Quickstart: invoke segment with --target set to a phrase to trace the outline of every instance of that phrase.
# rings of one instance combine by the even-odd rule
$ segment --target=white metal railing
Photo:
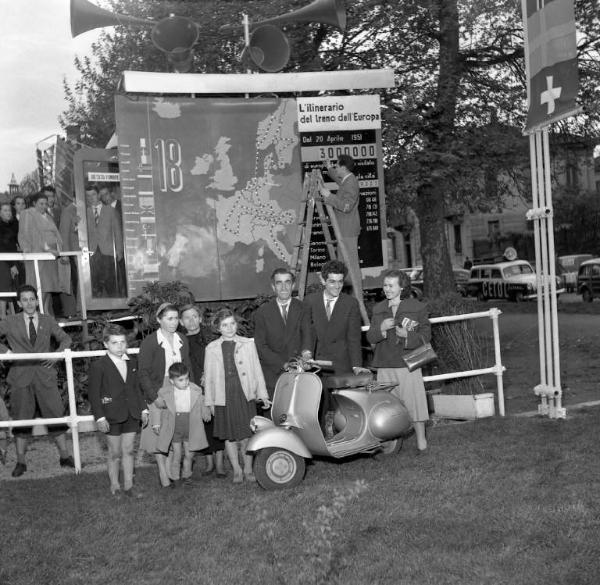
[[[79,434],[78,425],[82,422],[94,422],[94,417],[90,415],[78,415],[76,409],[75,386],[73,367],[73,360],[82,358],[99,357],[106,354],[106,350],[84,351],[74,351],[66,349],[61,352],[31,353],[8,353],[0,354],[0,361],[51,360],[64,359],[66,371],[67,381],[69,414],[63,417],[51,418],[43,418],[23,420],[0,421],[0,429],[7,428],[44,425],[48,426],[60,424],[67,424],[71,427],[73,446],[73,454],[76,473],[81,472],[81,461],[79,445]],[[130,354],[139,354],[139,348],[131,348],[126,351]]]
[[[79,446],[79,434],[78,425],[82,422],[94,422],[94,417],[90,415],[78,415],[76,409],[75,386],[73,367],[73,360],[106,355],[106,350],[84,351],[74,351],[67,349],[61,352],[37,353],[10,353],[0,354],[0,361],[47,360],[65,360],[69,410],[69,414],[63,417],[20,420],[0,421],[0,429],[27,426],[67,424],[71,427],[73,446],[73,454],[76,473],[81,472],[81,460]],[[424,376],[424,381],[433,381],[476,376],[487,374],[495,374],[497,382],[497,396],[500,417],[505,415],[503,384],[503,373],[505,369],[501,362],[500,342],[499,335],[498,318],[501,313],[500,309],[492,308],[487,311],[474,313],[433,318],[429,319],[432,324],[484,318],[491,318],[493,327],[495,358],[495,364],[491,367],[474,370],[448,373],[430,376]],[[131,348],[126,351],[130,354],[139,354],[139,348]]]
[[[503,372],[506,370],[502,363],[501,357],[498,318],[502,312],[496,308],[492,308],[487,311],[449,316],[430,318],[430,323],[433,324],[485,318],[490,318],[492,322],[494,342],[494,349],[495,361],[494,365],[490,367],[473,370],[454,372],[428,376],[423,376],[423,381],[437,381],[478,376],[488,374],[493,374],[496,376],[498,409],[500,416],[505,416],[505,408],[503,382]],[[369,330],[366,326],[362,330]]]
[[[39,269],[39,261],[56,261],[55,255],[49,252],[31,253],[17,252],[19,253],[0,253],[0,262],[5,261],[21,261],[19,262],[33,261],[36,283],[27,283],[36,286],[40,313],[44,313],[43,293]],[[64,251],[59,253],[59,257],[66,257],[75,256],[77,259],[78,281],[82,315],[83,320],[87,319],[87,312],[84,283],[82,276],[82,259],[83,251]],[[0,291],[0,297],[16,297],[16,292]]]

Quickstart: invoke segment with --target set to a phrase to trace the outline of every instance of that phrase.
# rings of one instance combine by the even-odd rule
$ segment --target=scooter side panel
[[[277,383],[275,390],[272,409],[272,418],[276,425],[286,424],[287,419],[302,422],[298,427],[294,426],[293,430],[301,439],[311,453],[318,455],[328,455],[329,452],[319,424],[318,413],[322,389],[321,379],[315,374],[308,372],[289,372],[281,375]]]
[[[249,439],[247,447],[247,451],[254,452],[267,448],[283,448],[305,458],[312,458],[312,454],[299,437],[290,429],[279,427],[270,427],[258,432]]]

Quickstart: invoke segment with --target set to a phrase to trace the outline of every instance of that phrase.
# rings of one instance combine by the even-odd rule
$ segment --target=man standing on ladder
[[[335,194],[330,192],[321,181],[319,189],[325,203],[333,208],[339,227],[339,244],[345,248],[347,265],[353,285],[353,293],[356,298],[362,301],[363,294],[362,283],[362,277],[358,252],[358,238],[361,229],[358,206],[359,198],[359,185],[357,177],[353,174],[354,160],[349,154],[340,154],[336,164],[327,164],[327,171],[329,175],[338,185],[338,189]]]

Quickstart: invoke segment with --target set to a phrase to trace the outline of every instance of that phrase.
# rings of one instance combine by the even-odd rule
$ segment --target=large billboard
[[[198,300],[220,300],[252,297],[260,293],[270,292],[269,277],[273,269],[288,264],[299,236],[303,172],[312,164],[319,164],[300,141],[309,134],[299,133],[299,108],[297,99],[263,98],[186,98],[132,97],[116,96],[116,109],[124,240],[129,297],[139,294],[145,282],[179,280],[188,284]],[[357,148],[357,175],[361,181],[361,258],[366,268],[384,263],[382,240],[383,223],[380,155],[380,131],[365,123],[357,128],[319,129],[312,131],[339,137],[334,149],[323,158],[335,158],[339,148]],[[371,107],[378,112],[379,96],[369,96]]]

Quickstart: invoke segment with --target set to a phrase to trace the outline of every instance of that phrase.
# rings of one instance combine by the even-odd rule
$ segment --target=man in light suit
[[[328,164],[327,169],[328,174],[338,187],[336,193],[331,193],[324,185],[320,185],[320,192],[326,204],[332,206],[339,226],[340,236],[340,243],[344,246],[348,263],[347,267],[353,281],[353,293],[356,298],[361,299],[363,295],[362,282],[362,277],[358,252],[358,239],[361,229],[359,211],[359,183],[357,178],[353,173],[355,161],[349,154],[340,154],[336,164]]]
[[[57,384],[57,375],[53,360],[16,361],[11,367],[7,377],[7,382],[10,388],[10,404],[13,420],[22,420],[33,419],[38,409],[43,418],[55,418],[62,417],[64,413],[64,405]],[[8,347],[0,343],[0,353],[46,353],[51,351],[51,337],[59,343],[58,352],[70,347],[71,339],[58,325],[52,317],[38,313],[38,301],[36,288],[27,284],[20,287],[17,293],[18,304],[24,312],[9,316],[0,322],[0,336],[6,336]],[[25,459],[28,441],[27,434],[31,433],[31,427],[16,427],[13,431],[16,437],[17,464],[12,473],[12,477],[19,477],[27,470]],[[54,439],[58,448],[60,457],[60,465],[64,467],[75,467],[72,457],[68,454],[64,430],[54,426]]]
[[[92,283],[92,295],[98,297],[118,297],[117,284],[118,264],[123,257],[123,239],[121,222],[114,208],[102,202],[97,188],[93,186],[85,190],[88,207],[87,213],[88,246],[92,255],[90,259],[90,267]]]
[[[272,400],[275,386],[279,376],[283,371],[284,364],[292,358],[300,355],[302,348],[302,340],[304,329],[302,318],[303,303],[292,296],[295,277],[288,268],[278,268],[271,274],[271,286],[276,296],[259,307],[254,316],[254,339],[263,371],[270,399]]]

